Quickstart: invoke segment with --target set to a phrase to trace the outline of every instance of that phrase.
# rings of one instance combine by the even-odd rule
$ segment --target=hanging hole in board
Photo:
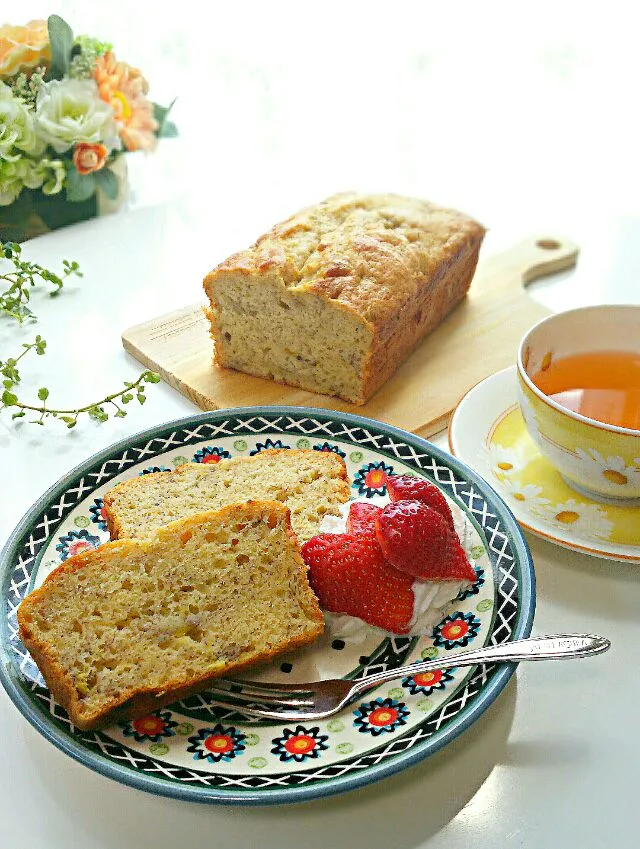
[[[536,244],[537,247],[547,250],[555,250],[561,248],[561,243],[554,239],[548,239],[544,238],[537,241]]]

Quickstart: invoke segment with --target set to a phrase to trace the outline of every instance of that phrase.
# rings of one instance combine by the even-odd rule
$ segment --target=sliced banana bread
[[[20,638],[31,653],[55,698],[65,707],[73,723],[81,729],[96,728],[118,718],[132,719],[206,688],[211,680],[314,640],[324,631],[323,617],[307,580],[307,571],[290,524],[288,509],[279,503],[253,501],[182,519],[160,529],[152,539],[114,541],[65,561],[18,608]]]
[[[227,504],[256,499],[280,501],[290,509],[292,526],[301,544],[315,535],[324,515],[338,515],[340,506],[349,499],[349,486],[344,462],[337,454],[327,451],[277,449],[263,451],[253,456],[227,459],[215,464],[189,463],[171,472],[156,472],[122,482],[104,495],[104,508],[111,539],[147,537],[159,527],[177,519],[196,513],[219,508]]]

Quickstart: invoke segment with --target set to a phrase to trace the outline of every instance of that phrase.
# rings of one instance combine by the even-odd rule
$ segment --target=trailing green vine
[[[30,299],[30,288],[35,286],[37,279],[50,284],[54,287],[51,296],[56,296],[63,287],[65,279],[71,275],[82,277],[82,273],[77,262],[62,261],[63,270],[61,275],[57,275],[37,263],[21,260],[21,246],[15,242],[0,243],[0,259],[6,259],[13,265],[13,269],[0,274],[0,280],[8,287],[0,293],[0,312],[23,323],[25,319],[35,320],[36,316],[26,304]]]
[[[2,379],[2,394],[0,398],[0,410],[12,409],[12,419],[21,419],[29,413],[36,415],[29,422],[42,425],[48,417],[60,419],[69,428],[74,428],[80,416],[84,414],[98,422],[107,421],[110,413],[120,418],[125,417],[127,413],[124,407],[135,398],[140,405],[146,401],[145,384],[159,382],[160,376],[149,370],[144,370],[134,382],[125,381],[123,387],[99,400],[81,407],[65,409],[52,406],[48,403],[50,393],[48,387],[39,387],[37,394],[38,403],[27,403],[16,394],[22,379],[18,365],[24,357],[33,352],[40,356],[45,355],[47,342],[38,334],[34,341],[22,344],[22,351],[17,355],[0,361],[0,375]],[[50,295],[57,295],[63,287],[65,279],[71,275],[82,277],[78,263],[63,260],[63,273],[59,276],[36,263],[22,260],[20,244],[0,242],[0,259],[7,259],[13,266],[13,270],[0,274],[0,280],[9,285],[4,291],[0,291],[0,313],[22,323],[27,319],[35,322],[36,316],[26,304],[30,299],[30,290],[38,280],[51,284],[54,288]]]

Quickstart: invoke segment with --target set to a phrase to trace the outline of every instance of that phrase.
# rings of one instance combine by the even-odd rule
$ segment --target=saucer
[[[522,527],[561,546],[588,554],[623,561],[640,563],[640,507],[619,505],[597,501],[572,489],[555,469],[541,454],[529,436],[517,400],[516,367],[512,366],[494,374],[471,389],[461,400],[453,414],[449,428],[449,443],[452,454],[477,471],[505,500]]]

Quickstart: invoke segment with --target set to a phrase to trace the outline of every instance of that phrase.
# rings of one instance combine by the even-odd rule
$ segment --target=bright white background
[[[181,133],[151,156],[130,158],[132,193],[128,211],[31,242],[28,254],[55,267],[63,256],[80,261],[86,276],[53,302],[39,295],[33,303],[42,320],[33,331],[0,322],[0,359],[10,355],[38,331],[49,341],[49,353],[33,363],[32,385],[47,385],[58,401],[85,403],[136,375],[140,367],[121,350],[120,333],[128,326],[202,298],[201,279],[208,269],[296,208],[343,189],[391,191],[422,196],[471,212],[490,228],[483,251],[490,254],[530,234],[567,235],[582,247],[577,271],[531,286],[532,295],[555,309],[600,302],[640,302],[639,53],[633,4],[613,1],[590,9],[579,3],[300,2],[236,3],[58,2],[56,6],[22,0],[4,5],[0,16],[14,24],[58,11],[75,29],[113,41],[118,56],[144,69],[154,98],[165,103],[178,96],[173,117]],[[350,794],[284,809],[230,809],[178,803],[124,788],[76,764],[44,741],[0,693],[0,845],[36,849],[166,847],[393,847],[629,847],[637,845],[638,705],[637,642],[640,592],[638,567],[571,554],[530,537],[539,582],[535,633],[566,630],[604,632],[615,642],[611,653],[586,664],[522,666],[501,698],[474,727],[441,753],[399,776]],[[194,412],[192,404],[164,385],[150,387],[148,404],[101,426],[88,423],[69,433],[55,424],[15,427],[5,413],[0,416],[0,535],[3,541],[34,500],[72,466],[117,439],[163,421]]]

